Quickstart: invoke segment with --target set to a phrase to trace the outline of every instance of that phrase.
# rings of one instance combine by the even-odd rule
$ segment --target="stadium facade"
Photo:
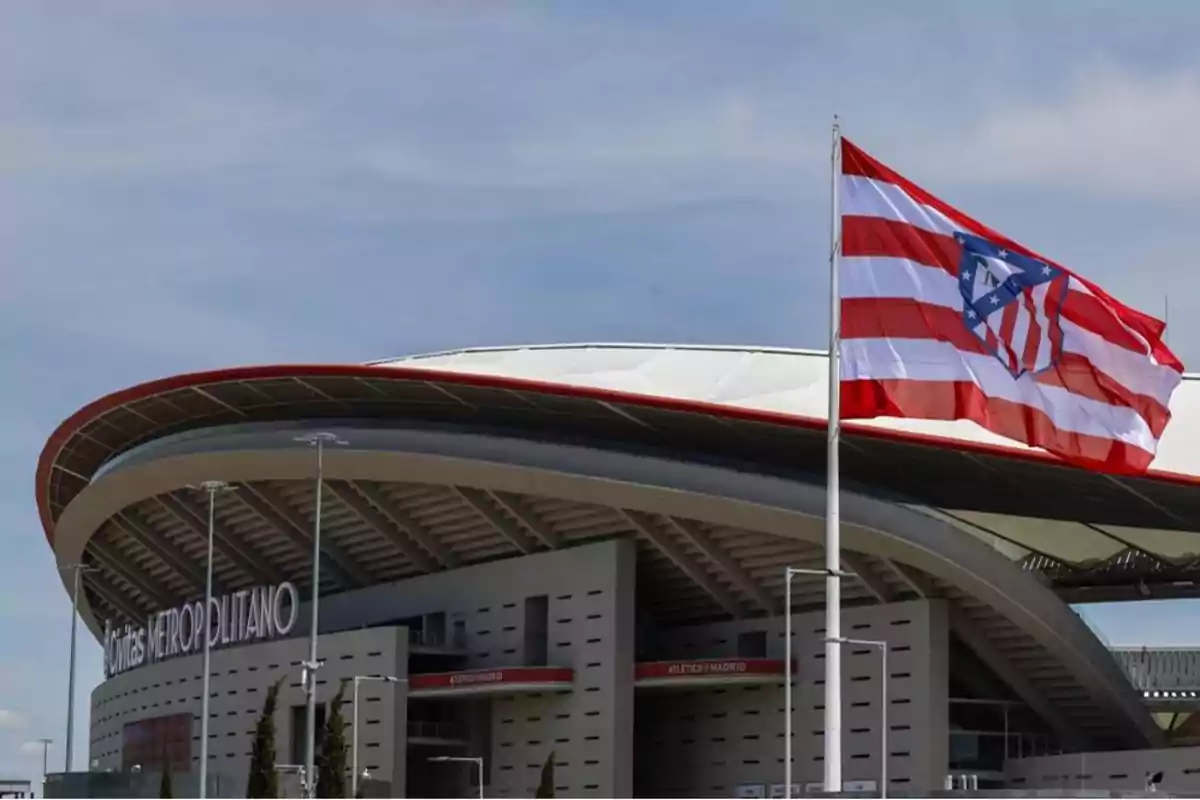
[[[216,496],[209,768],[223,796],[244,792],[253,728],[270,685],[281,684],[276,748],[280,765],[302,763],[305,714],[300,665],[307,651],[316,458],[296,437],[327,430],[345,443],[324,453],[318,724],[339,685],[358,676],[392,676],[360,686],[357,764],[397,796],[456,796],[483,780],[488,796],[530,797],[551,756],[559,796],[779,796],[784,778],[784,570],[823,568],[825,356],[805,351],[617,345],[575,345],[457,351],[360,365],[247,367],[173,377],[122,390],[85,406],[53,433],[38,467],[36,501],[60,567],[85,562],[80,617],[105,650],[106,679],[91,693],[90,758],[93,769],[195,773],[199,761],[202,610],[208,507],[200,482],[221,479],[233,488]],[[983,787],[1142,789],[1148,772],[1164,771],[1164,789],[1200,789],[1200,754],[1188,744],[1197,670],[1191,654],[1113,653],[1071,607],[1081,602],[1200,596],[1200,381],[1187,379],[1177,392],[1155,472],[1138,478],[1085,473],[961,423],[885,421],[845,426],[843,452],[844,635],[887,645],[886,673],[879,646],[846,644],[844,654],[844,771],[848,788],[876,792],[885,761],[889,794],[922,794],[960,775]],[[802,792],[822,777],[823,579],[802,573],[793,580],[794,779]]]

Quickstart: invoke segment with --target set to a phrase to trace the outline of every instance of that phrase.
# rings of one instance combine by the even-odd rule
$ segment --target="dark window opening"
[[[524,607],[524,664],[529,665],[545,665],[548,660],[548,634],[549,608],[547,595],[526,597]]]
[[[767,646],[767,635],[765,631],[751,631],[738,634],[737,641],[737,655],[742,658],[752,658],[757,659],[766,658]]]

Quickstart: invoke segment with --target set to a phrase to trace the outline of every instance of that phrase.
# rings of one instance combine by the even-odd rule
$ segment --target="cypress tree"
[[[554,798],[555,784],[555,752],[551,751],[542,768],[541,772],[540,781],[535,793],[535,798]]]
[[[173,791],[171,770],[170,759],[164,754],[159,791],[159,798],[173,798]]]
[[[281,678],[268,689],[261,714],[255,728],[247,786],[247,798],[279,798],[278,775],[275,770],[276,761],[275,744],[275,715],[279,692],[283,679]]]
[[[347,769],[347,747],[342,709],[344,698],[345,683],[342,682],[330,704],[325,723],[322,749],[318,771],[317,796],[324,798],[344,798]]]

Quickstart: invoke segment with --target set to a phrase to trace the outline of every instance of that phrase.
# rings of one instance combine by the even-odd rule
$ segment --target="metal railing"
[[[1195,703],[1200,696],[1200,649],[1192,648],[1112,648],[1113,657],[1122,668],[1135,688],[1148,700],[1161,699],[1190,700]]]

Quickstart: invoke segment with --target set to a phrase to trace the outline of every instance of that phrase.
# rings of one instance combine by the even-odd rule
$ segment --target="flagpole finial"
[[[836,112],[833,116],[833,122],[832,126],[834,130],[840,129],[840,120],[839,116]]]

